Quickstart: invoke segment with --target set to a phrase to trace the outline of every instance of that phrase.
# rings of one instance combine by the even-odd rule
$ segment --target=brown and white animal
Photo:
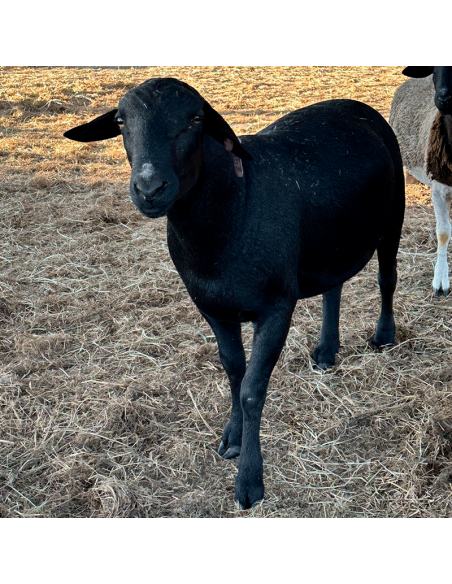
[[[447,249],[451,234],[451,227],[449,213],[450,202],[452,195],[452,67],[408,67],[403,70],[404,75],[411,77],[396,90],[392,103],[389,121],[398,138],[404,165],[409,174],[424,184],[431,187],[431,194],[436,216],[436,228],[438,244],[433,283],[434,293],[448,295],[450,291],[449,274],[447,259]]]

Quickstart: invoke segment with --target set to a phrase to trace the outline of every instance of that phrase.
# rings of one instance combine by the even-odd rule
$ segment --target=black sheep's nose
[[[138,180],[134,182],[134,187],[136,191],[141,197],[149,202],[153,199],[157,192],[165,183],[157,178],[150,180]]]

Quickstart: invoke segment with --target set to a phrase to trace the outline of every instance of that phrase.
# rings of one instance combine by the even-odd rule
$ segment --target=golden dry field
[[[428,189],[420,185],[407,185],[407,210],[399,257],[399,280],[395,298],[396,346],[377,353],[369,345],[379,312],[376,259],[344,286],[341,316],[341,350],[331,372],[315,372],[310,356],[318,338],[321,322],[321,297],[299,302],[284,350],[271,378],[261,429],[266,495],[264,503],[246,513],[236,510],[233,497],[237,460],[223,461],[216,453],[230,409],[229,387],[218,357],[214,336],[192,303],[171,262],[167,251],[165,218],[150,220],[140,215],[128,198],[129,169],[121,139],[83,145],[63,139],[63,132],[111,109],[127,90],[151,77],[172,76],[192,84],[240,134],[254,133],[289,111],[326,99],[346,97],[365,101],[388,118],[393,91],[404,80],[400,67],[274,67],[0,68],[0,200],[1,258],[0,291],[0,517],[452,517],[452,298],[434,298],[431,288],[436,247],[434,214]],[[251,326],[244,326],[246,346],[250,346]]]

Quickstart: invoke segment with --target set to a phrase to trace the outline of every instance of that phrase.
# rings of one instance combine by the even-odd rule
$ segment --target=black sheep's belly
[[[265,295],[259,286],[253,286],[250,282],[234,281],[224,278],[214,278],[185,282],[189,295],[197,307],[204,315],[220,321],[237,322],[246,322],[258,320],[260,314],[265,311],[267,303]]]

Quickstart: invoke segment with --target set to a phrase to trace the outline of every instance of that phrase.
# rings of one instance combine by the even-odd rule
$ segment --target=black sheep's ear
[[[402,71],[403,75],[413,78],[425,78],[433,73],[433,67],[421,66],[408,66]]]
[[[251,160],[253,159],[251,155],[242,145],[232,129],[222,116],[212,108],[205,100],[203,109],[204,113],[204,131],[239,158],[245,160]]]
[[[64,133],[64,137],[75,141],[84,142],[88,142],[104,140],[118,136],[121,133],[119,127],[115,120],[115,116],[118,110],[115,109],[96,118],[89,122],[71,129]]]

